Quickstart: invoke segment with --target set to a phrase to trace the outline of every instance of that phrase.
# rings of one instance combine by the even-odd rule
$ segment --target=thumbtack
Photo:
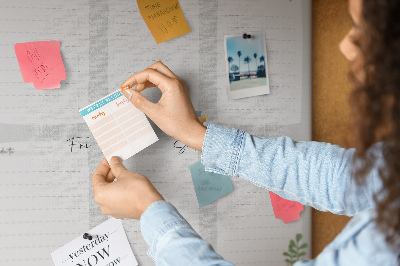
[[[130,89],[130,86],[128,85],[124,87],[121,87],[121,92],[122,92],[127,89]]]
[[[251,37],[251,35],[249,34],[244,33],[243,36],[244,39],[250,39]]]
[[[85,239],[92,240],[93,236],[89,235],[91,234],[85,233],[84,232],[83,238]]]

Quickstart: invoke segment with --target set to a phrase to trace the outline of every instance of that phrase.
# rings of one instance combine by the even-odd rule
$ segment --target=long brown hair
[[[355,42],[362,54],[362,62],[358,69],[363,72],[362,79],[357,77],[357,66],[349,73],[354,87],[350,101],[355,119],[354,128],[357,144],[357,149],[355,160],[362,163],[354,170],[354,178],[361,184],[374,166],[377,158],[367,150],[376,142],[382,142],[382,157],[385,165],[379,169],[379,173],[383,187],[374,197],[377,212],[376,221],[381,232],[385,234],[387,243],[396,249],[400,251],[400,0],[363,0],[362,9],[362,17],[363,23],[360,36]]]

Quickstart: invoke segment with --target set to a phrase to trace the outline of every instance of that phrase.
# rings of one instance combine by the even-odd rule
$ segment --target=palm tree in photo
[[[235,64],[231,65],[230,71],[231,70],[233,72],[238,72],[239,68],[236,64]]]
[[[255,54],[253,55],[255,59],[256,69],[255,67],[256,71],[255,69],[256,73],[258,69],[257,58],[257,53],[253,53]]]
[[[229,69],[231,69],[231,62],[235,61],[234,60],[231,56],[228,57]]]
[[[261,64],[261,62],[264,62],[264,71],[265,69],[265,60],[264,56],[262,56],[259,58]]]
[[[244,61],[247,65],[248,63],[248,77],[250,77],[250,74],[249,65],[252,60],[251,59],[249,56],[247,56],[244,58]]]
[[[239,77],[240,75],[240,58],[242,54],[241,51],[239,51],[237,52],[239,59]]]

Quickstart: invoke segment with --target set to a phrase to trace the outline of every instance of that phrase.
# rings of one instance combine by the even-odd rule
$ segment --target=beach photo
[[[234,35],[225,35],[225,50],[228,87],[228,99],[236,99],[266,94],[270,92],[269,88],[268,69],[265,36],[265,32],[250,32]]]

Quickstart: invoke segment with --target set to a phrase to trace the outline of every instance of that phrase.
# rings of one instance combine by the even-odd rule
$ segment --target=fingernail
[[[132,90],[128,89],[127,89],[123,91],[123,95],[124,94],[127,99],[128,97],[128,100],[130,100],[132,96]]]
[[[110,161],[111,164],[118,164],[122,162],[122,161],[119,157],[115,156],[113,156]]]

